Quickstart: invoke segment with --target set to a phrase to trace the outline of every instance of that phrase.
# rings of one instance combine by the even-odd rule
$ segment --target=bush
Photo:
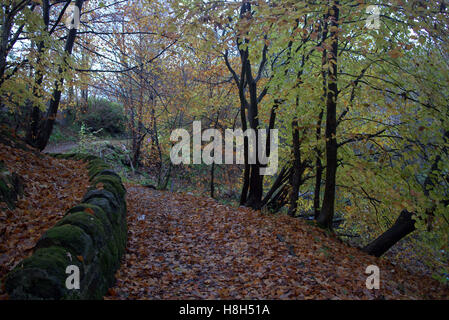
[[[79,116],[78,121],[79,124],[84,123],[87,128],[92,131],[98,131],[104,129],[100,132],[114,136],[121,135],[125,132],[126,117],[123,112],[123,108],[120,104],[103,99],[89,99],[88,108],[87,112]]]

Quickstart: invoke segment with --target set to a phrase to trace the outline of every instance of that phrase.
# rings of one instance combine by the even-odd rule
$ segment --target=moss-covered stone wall
[[[15,173],[9,171],[3,161],[0,161],[0,210],[7,209],[14,209],[18,197],[22,196],[23,192],[23,182],[22,178]]]
[[[114,275],[120,264],[120,260],[125,250],[127,235],[125,189],[119,176],[111,170],[107,164],[95,156],[78,154],[63,155],[59,154],[54,156],[60,158],[67,158],[87,161],[91,186],[80,204],[70,209],[60,221],[43,235],[35,246],[33,254],[19,263],[5,278],[5,288],[11,299],[101,299],[114,282]],[[80,272],[80,282],[79,289],[67,289],[66,280],[71,274],[66,268],[72,265],[77,266]]]

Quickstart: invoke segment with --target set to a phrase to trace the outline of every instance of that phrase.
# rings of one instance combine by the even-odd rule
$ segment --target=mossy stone
[[[113,255],[110,251],[106,250],[104,250],[100,253],[99,262],[101,274],[106,278],[107,283],[112,284],[112,283],[114,279],[114,271],[118,268],[119,262],[119,260],[115,257]]]
[[[120,197],[107,190],[104,189],[100,190],[93,189],[93,190],[88,191],[85,195],[82,201],[84,203],[89,203],[89,200],[95,198],[99,198],[106,199],[109,203],[111,209],[109,210],[118,211],[122,214],[123,214],[122,209],[123,211],[123,204],[119,203]],[[102,209],[106,211],[105,207]]]
[[[93,245],[93,242],[90,236],[84,232],[84,230],[74,225],[66,224],[68,225],[57,226],[50,229],[42,236],[39,240],[36,245],[37,248],[42,248],[56,246],[72,249],[70,250],[75,253],[76,256],[82,256],[84,261],[88,263],[93,259],[95,252]]]
[[[89,162],[94,160],[101,159],[96,156],[90,154],[86,154],[80,153],[79,154],[75,154],[73,158],[74,159],[76,160],[89,161]]]
[[[120,250],[123,246],[123,240],[120,228],[118,224],[112,224],[109,219],[108,215],[98,206],[86,203],[83,203],[69,210],[67,214],[71,214],[77,212],[82,212],[89,208],[93,210],[95,216],[102,222],[105,232],[113,238],[107,242],[108,247],[114,256],[115,256],[119,259],[122,254],[122,250]]]
[[[66,216],[60,221],[55,226],[72,225],[77,226],[80,228],[90,236],[94,243],[95,247],[103,247],[107,240],[108,236],[105,231],[100,219],[84,211],[82,212],[76,212]]]
[[[95,176],[99,174],[103,171],[109,169],[110,167],[106,165],[100,165],[102,166],[97,166],[90,168],[88,168],[88,173],[89,177],[91,177]]]
[[[89,162],[87,166],[87,167],[89,170],[100,167],[105,167],[109,168],[109,167],[104,161],[99,158],[98,158],[90,161]]]
[[[97,187],[98,184],[101,183],[103,184],[104,188],[112,193],[114,193],[120,197],[121,198],[125,197],[126,191],[121,182],[120,178],[119,178],[112,176],[108,176],[100,175],[95,178],[91,182],[93,186]]]
[[[5,289],[9,294],[11,299],[61,299],[68,291],[65,286],[65,281],[67,277],[65,271],[68,265],[76,265],[83,271],[83,267],[79,261],[69,257],[68,253],[71,253],[67,249],[56,246],[38,249],[32,256],[25,259],[20,263],[6,276],[5,283]],[[80,270],[82,279],[83,272]]]
[[[103,212],[105,212],[111,224],[116,226],[119,223],[120,219],[120,213],[116,210],[114,210],[110,203],[107,199],[103,198],[90,198],[86,200],[80,205],[88,205],[97,207],[101,208]]]
[[[90,180],[93,180],[96,176],[100,175],[105,176],[113,176],[119,178],[121,181],[121,178],[117,173],[112,170],[108,169],[104,169],[106,170],[103,170],[90,177]]]
[[[4,163],[0,161],[0,202],[5,202],[10,210],[14,209],[17,201],[19,197],[23,195],[23,188],[24,190],[23,184],[24,184],[23,180],[20,176],[15,173],[11,173],[4,164]]]

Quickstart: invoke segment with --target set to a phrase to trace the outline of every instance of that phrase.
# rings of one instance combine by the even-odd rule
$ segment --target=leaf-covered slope
[[[4,285],[10,299],[21,300],[38,300],[45,299],[80,300],[101,299],[108,289],[114,282],[114,275],[120,264],[121,258],[125,250],[127,235],[125,190],[121,182],[121,178],[115,173],[99,158],[86,154],[63,154],[54,157],[69,159],[81,159],[89,163],[87,167],[91,185],[83,198],[82,203],[70,209],[58,223],[47,231],[39,240],[33,250],[33,254],[19,263],[13,270],[6,275]],[[75,265],[80,269],[79,290],[69,290],[66,284],[68,265]]]
[[[39,238],[43,235],[45,231],[61,219],[66,211],[80,201],[89,184],[88,174],[85,162],[72,160],[56,159],[36,152],[32,150],[27,151],[0,143],[0,160],[4,162],[9,171],[14,172],[23,179],[24,195],[17,203],[17,207],[13,210],[0,210],[0,279],[16,265],[19,261],[28,256]]]
[[[432,279],[412,275],[382,259],[374,258],[329,236],[320,229],[289,217],[262,216],[257,212],[242,208],[237,209],[222,205],[209,198],[201,198],[190,195],[156,191],[145,188],[128,185],[128,212],[129,240],[125,262],[117,273],[118,285],[110,290],[106,299],[326,299],[391,299],[448,298],[449,292]],[[366,267],[373,264],[380,267],[380,290],[370,291],[366,289]]]

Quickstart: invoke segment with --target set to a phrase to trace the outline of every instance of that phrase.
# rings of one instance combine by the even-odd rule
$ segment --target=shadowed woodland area
[[[448,299],[449,264],[449,3],[445,0],[430,1],[412,0],[370,1],[366,0],[248,0],[236,1],[160,0],[101,1],[1,0],[0,15],[0,299],[14,299]],[[65,266],[70,262],[81,268],[81,290],[74,293],[65,287]],[[248,134],[241,139],[242,163],[237,162],[240,149],[234,145],[228,150],[223,139],[230,130],[256,130],[254,141]],[[181,128],[191,138],[185,146],[190,154],[179,164],[173,162]],[[380,267],[380,289],[368,289],[366,268],[371,265]],[[196,140],[199,144],[201,163],[194,163]],[[265,155],[269,162],[251,159],[252,153]],[[273,165],[277,170],[270,176],[262,173]],[[231,154],[233,165],[224,160]]]

